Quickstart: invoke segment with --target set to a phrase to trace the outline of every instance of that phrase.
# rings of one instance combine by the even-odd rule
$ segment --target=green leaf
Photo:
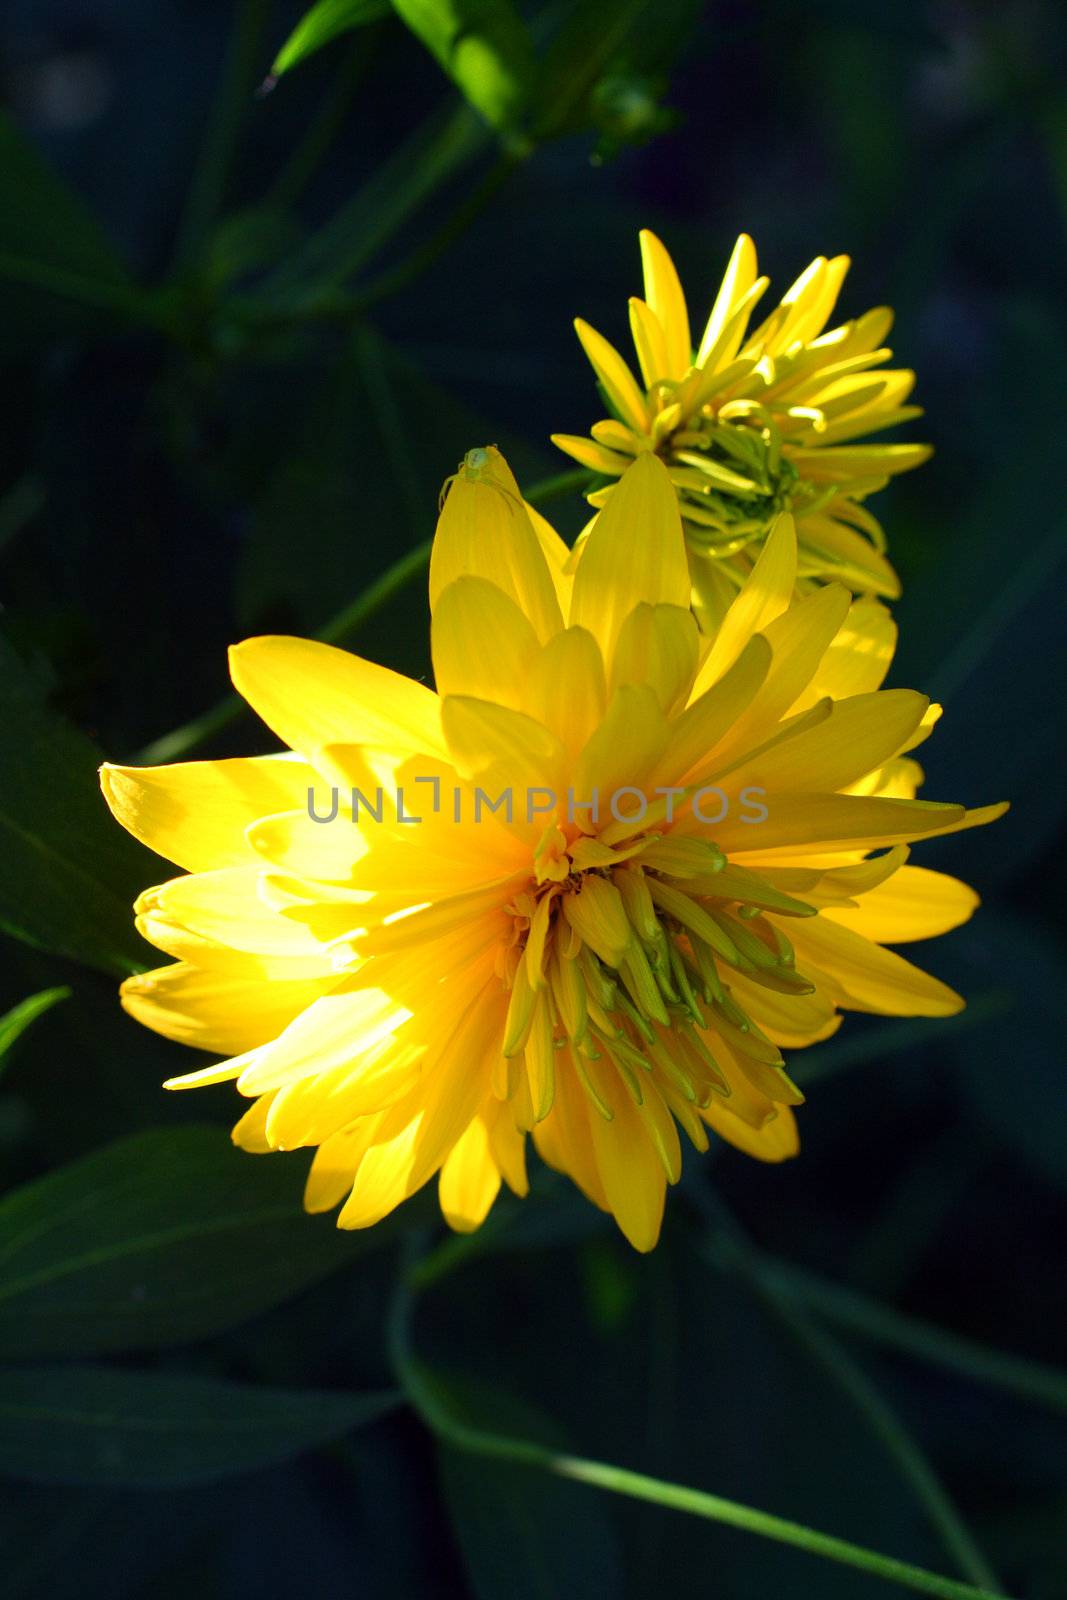
[[[506,0],[391,0],[396,13],[429,50],[471,104],[492,127],[508,132],[515,131],[529,103],[535,79],[535,57],[531,38],[517,10]]]
[[[131,902],[148,877],[154,859],[111,820],[99,789],[97,770],[102,758],[94,744],[47,706],[43,686],[0,634],[0,767],[5,775],[0,800],[0,929],[30,944],[113,973],[126,974],[142,966],[146,948],[134,930]]]
[[[251,1156],[234,1150],[224,1131],[196,1126],[138,1134],[8,1194],[0,1203],[0,1360],[23,1360],[168,1346],[217,1334],[288,1298],[390,1237],[388,1225],[355,1234],[338,1231],[332,1218],[304,1215],[300,1199],[307,1163],[300,1155]]]
[[[98,222],[81,200],[60,180],[6,113],[0,110],[0,276],[31,291],[28,296],[16,295],[16,307],[23,298],[31,305],[36,293],[48,294],[48,322],[55,318],[55,297],[104,311],[135,311],[148,308],[151,299],[138,290]],[[18,325],[11,301],[7,301],[4,326]]]
[[[70,987],[60,986],[45,990],[28,998],[0,1017],[0,1073],[5,1065],[5,1059],[15,1042],[34,1020],[59,1002],[69,997],[71,993]]]
[[[389,1392],[365,1394],[260,1387],[191,1376],[129,1371],[92,1366],[60,1365],[0,1369],[0,1472],[39,1483],[72,1483],[153,1489],[209,1481],[275,1464],[374,1421],[395,1407],[398,1396]]]
[[[388,15],[391,10],[390,0],[320,0],[304,14],[273,61],[269,82],[278,79],[339,35],[366,25]]]
[[[542,139],[583,128],[590,119],[592,96],[603,73],[616,57],[644,13],[650,8],[650,0],[580,0],[565,10],[565,20],[542,63],[538,79],[538,118],[534,132]]]

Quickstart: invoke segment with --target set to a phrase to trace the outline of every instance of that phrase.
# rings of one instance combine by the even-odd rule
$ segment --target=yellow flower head
[[[658,1239],[666,1186],[680,1176],[680,1130],[702,1151],[711,1131],[766,1162],[795,1154],[798,1093],[780,1051],[828,1037],[842,1007],[898,1015],[949,1015],[962,1005],[956,994],[880,944],[939,934],[970,916],[977,897],[958,880],[906,864],[908,840],[961,829],[999,813],[915,801],[918,767],[906,754],[933,725],[927,699],[908,690],[880,691],[895,633],[884,607],[832,584],[796,601],[793,519],[780,517],[713,641],[697,633],[677,498],[660,461],[641,454],[595,524],[572,577],[563,543],[523,499],[497,451],[472,451],[444,501],[429,574],[436,691],[337,649],[293,637],[252,638],[232,651],[233,683],[287,747],[281,754],[144,769],[104,767],[104,790],[118,820],[186,872],[139,898],[138,927],[177,963],[126,981],[123,1003],[146,1026],[228,1058],[172,1083],[175,1088],[231,1080],[252,1103],[233,1136],[247,1150],[315,1148],[305,1202],[353,1228],[373,1224],[438,1173],[443,1214],[459,1230],[480,1225],[503,1181],[526,1193],[526,1136],[644,1251]]]
[[[916,381],[913,371],[879,369],[893,354],[883,343],[892,323],[892,311],[880,307],[824,333],[850,263],[847,256],[813,260],[766,319],[750,332],[750,317],[770,280],[757,276],[756,249],[747,234],[738,239],[699,344],[694,350],[686,301],[672,260],[657,236],[646,230],[640,234],[646,296],[630,299],[630,321],[643,387],[620,354],[588,324],[578,319],[576,329],[613,416],[592,426],[592,438],[554,434],[554,442],[580,463],[616,479],[640,452],[653,450],[666,462],[683,516],[695,587],[715,621],[754,561],[778,514],[788,509],[796,520],[800,587],[808,580],[839,580],[856,591],[897,597],[900,583],[884,554],[885,536],[863,502],[893,475],[920,465],[931,454],[928,445],[854,442],[922,414],[906,402]],[[602,506],[612,491],[611,484],[588,495],[592,504]]]

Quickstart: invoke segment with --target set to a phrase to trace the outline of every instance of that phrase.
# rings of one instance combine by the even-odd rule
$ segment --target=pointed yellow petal
[[[879,943],[894,944],[932,937],[945,933],[967,921],[979,904],[979,897],[969,886],[949,875],[919,867],[903,866],[887,881],[862,896],[855,908],[824,908],[822,915]]]
[[[627,364],[610,343],[592,327],[581,319],[576,319],[574,325],[585,352],[601,384],[609,402],[616,410],[621,420],[641,435],[647,435],[650,425],[650,420],[644,396]]]
[[[872,695],[861,695],[833,703],[830,716],[815,726],[776,743],[773,748],[745,763],[733,775],[738,788],[748,783],[760,785],[772,794],[782,791],[828,793],[841,790],[894,756],[920,722],[929,703],[928,698],[909,690],[884,690]]]
[[[326,957],[322,947],[306,927],[294,922],[272,909],[259,895],[260,868],[237,867],[185,876],[142,892],[134,908],[140,914],[158,914],[197,935],[252,955]]]
[[[693,691],[698,695],[711,686],[734,661],[753,634],[761,630],[784,612],[792,600],[796,582],[797,547],[794,520],[789,514],[782,514],[776,520],[752,570],[726,615],[709,654],[702,666]]]
[[[671,376],[671,362],[667,352],[667,343],[663,327],[651,308],[642,300],[632,296],[629,302],[631,332],[646,388],[651,389],[655,384]]]
[[[688,610],[691,588],[677,498],[664,465],[649,452],[642,453],[624,474],[605,508],[600,512],[583,547],[574,582],[570,624],[587,627],[599,641],[606,664],[611,661],[619,631],[626,617],[641,602],[670,604]]]
[[[667,371],[657,375],[675,379],[683,378],[694,361],[688,314],[683,291],[671,257],[656,235],[646,229],[640,232],[640,241],[645,289],[645,300],[663,332],[665,350],[669,366]]]
[[[838,991],[839,1001],[850,1008],[897,1016],[950,1016],[963,1009],[964,1002],[954,991],[901,957],[822,914],[790,925],[789,935],[796,951],[798,969],[825,973]]]
[[[367,744],[443,754],[438,698],[422,684],[344,651],[316,641],[282,636],[265,636],[248,640],[230,649],[230,668],[234,685],[268,726],[289,746],[307,755],[329,743]]]
[[[113,815],[131,834],[160,855],[190,872],[255,862],[256,857],[243,832],[256,818],[305,804],[309,787],[323,800],[322,785],[315,769],[287,753],[263,757],[181,763],[153,768],[131,768],[105,763],[100,772],[102,789]]]
[[[119,990],[123,1007],[138,1021],[169,1038],[220,1054],[239,1055],[269,1042],[302,1011],[336,983],[336,978],[300,978],[288,980],[267,976],[253,958],[234,959],[216,970],[180,963],[128,978]]]
[[[442,591],[459,577],[474,576],[488,580],[509,596],[526,616],[542,643],[563,626],[554,584],[542,544],[506,462],[494,447],[486,448],[484,467],[462,469],[446,495],[437,527],[430,564],[429,589],[431,609],[435,609]]]
[[[739,301],[746,295],[756,281],[757,271],[757,259],[754,243],[748,235],[742,234],[737,240],[708,320],[697,356],[697,364],[703,367]],[[738,331],[736,344],[740,346],[743,330]],[[725,359],[732,359],[733,351]]]

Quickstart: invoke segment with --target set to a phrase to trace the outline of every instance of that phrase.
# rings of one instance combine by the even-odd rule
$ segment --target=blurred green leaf
[[[144,882],[151,857],[112,821],[100,793],[96,771],[103,757],[93,744],[47,706],[43,685],[0,634],[0,766],[6,775],[0,800],[0,929],[30,944],[113,973],[128,973],[140,966],[143,947],[133,927],[131,901]]]
[[[79,1365],[0,1368],[0,1472],[37,1482],[159,1488],[209,1481],[277,1463],[378,1419],[397,1405],[397,1396],[388,1392],[361,1395],[262,1387],[167,1373],[147,1373]]]
[[[0,1074],[6,1063],[6,1058],[13,1045],[34,1020],[62,1000],[69,998],[71,991],[66,985],[45,990],[28,998],[0,1017]]]
[[[48,316],[55,316],[54,297],[105,310],[131,311],[150,302],[136,287],[115,250],[89,209],[56,175],[6,113],[0,109],[0,277],[49,296]],[[5,322],[12,321],[12,306],[7,304]]]
[[[584,128],[591,119],[593,100],[601,78],[616,59],[645,13],[654,9],[657,21],[662,23],[680,0],[672,0],[653,8],[648,0],[580,0],[565,10],[564,21],[539,69],[537,91],[537,117],[534,127],[535,136],[543,139]]]
[[[506,0],[392,0],[394,11],[431,52],[471,104],[493,127],[506,132],[515,131],[528,104],[535,80],[535,57],[531,38],[517,10]]]
[[[10,1360],[162,1347],[214,1335],[287,1298],[391,1237],[388,1225],[365,1232],[341,1233],[331,1218],[306,1216],[300,1207],[306,1162],[297,1156],[252,1157],[234,1150],[223,1130],[194,1127],[146,1132],[115,1143],[78,1162],[9,1193],[0,1204],[0,1358]]]
[[[359,28],[388,15],[392,8],[389,0],[320,0],[304,14],[274,59],[267,83],[271,84],[341,34]]]

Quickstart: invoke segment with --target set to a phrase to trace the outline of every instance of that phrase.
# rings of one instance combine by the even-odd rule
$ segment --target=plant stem
[[[185,203],[177,235],[174,264],[176,271],[188,266],[221,205],[241,126],[251,101],[252,90],[257,78],[269,8],[266,0],[241,0],[230,45]]]
[[[427,540],[409,551],[390,566],[349,604],[334,616],[315,636],[325,643],[338,644],[350,639],[428,566],[433,541]],[[228,695],[211,709],[147,745],[137,756],[138,764],[152,765],[181,759],[232,724],[247,707],[238,695]],[[585,486],[594,475],[582,468],[561,473],[536,482],[524,494],[530,504],[542,504]]]
[[[764,1274],[789,1294],[840,1327],[862,1335],[878,1345],[939,1365],[977,1382],[1003,1389],[1031,1402],[1067,1416],[1067,1372],[992,1349],[881,1304],[865,1296],[769,1257],[763,1259]]]
[[[395,1375],[409,1402],[431,1432],[446,1444],[472,1454],[534,1468],[630,1498],[687,1513],[817,1555],[912,1590],[946,1600],[996,1600],[989,1591],[955,1580],[726,1498],[594,1460],[558,1452],[542,1445],[469,1426],[453,1417],[412,1352],[410,1329],[412,1299],[406,1271],[401,1272],[389,1320],[389,1348]]]
[[[717,1207],[714,1259],[728,1270],[740,1272],[757,1298],[773,1313],[808,1354],[845,1393],[913,1490],[948,1552],[965,1576],[982,1587],[999,1594],[998,1581],[925,1454],[876,1387],[836,1340],[807,1316],[799,1304],[764,1267],[763,1258],[725,1208]]]

